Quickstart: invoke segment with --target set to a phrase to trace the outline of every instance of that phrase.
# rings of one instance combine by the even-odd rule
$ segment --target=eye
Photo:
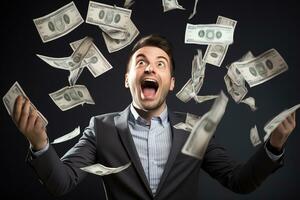
[[[145,66],[146,64],[147,63],[143,60],[138,60],[137,62],[137,66]]]
[[[157,65],[159,68],[165,68],[166,66],[165,62],[161,61],[159,61]]]

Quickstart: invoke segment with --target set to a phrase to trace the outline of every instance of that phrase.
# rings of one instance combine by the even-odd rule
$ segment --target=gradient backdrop
[[[238,59],[249,50],[258,55],[271,48],[277,49],[289,65],[289,70],[265,83],[250,89],[248,95],[256,98],[258,108],[257,112],[252,112],[249,107],[243,104],[238,105],[230,98],[226,112],[216,131],[217,140],[227,148],[232,157],[244,162],[257,150],[252,145],[249,138],[250,128],[256,124],[261,138],[264,136],[263,127],[266,122],[283,110],[300,103],[299,34],[299,22],[298,7],[289,0],[268,2],[262,1],[199,0],[196,16],[189,21],[188,18],[193,9],[194,0],[178,0],[186,10],[174,10],[164,13],[160,0],[147,1],[137,0],[132,7],[132,20],[140,31],[139,37],[152,33],[158,33],[167,37],[174,45],[174,54],[176,65],[176,85],[175,90],[169,97],[168,102],[171,109],[202,115],[210,109],[212,101],[200,104],[191,101],[185,104],[177,99],[175,95],[190,77],[192,59],[198,48],[205,52],[207,46],[184,44],[184,35],[186,23],[201,24],[215,23],[218,15],[229,17],[238,21],[235,31],[234,44],[230,46],[221,68],[207,64],[205,80],[200,95],[219,93],[221,89],[227,93],[223,79],[226,72],[226,65]],[[0,88],[0,94],[2,98],[14,82],[18,81],[37,108],[45,115],[49,122],[48,134],[51,141],[80,125],[82,129],[87,126],[91,116],[109,112],[119,111],[125,108],[131,101],[130,93],[124,86],[124,75],[127,58],[131,45],[117,52],[110,54],[107,50],[99,28],[89,24],[84,23],[67,35],[53,41],[43,44],[32,20],[45,15],[65,5],[71,1],[53,0],[49,1],[26,1],[10,3],[6,6],[2,5],[1,30],[2,54]],[[68,72],[50,67],[34,54],[40,54],[55,57],[62,57],[69,56],[72,52],[69,43],[85,36],[93,37],[96,45],[112,65],[113,69],[95,79],[86,68],[76,83],[86,85],[97,105],[89,105],[79,106],[67,111],[63,112],[55,105],[48,94],[58,90],[68,85]],[[8,198],[19,197],[33,200],[48,199],[53,199],[39,182],[32,169],[25,162],[25,156],[28,150],[28,142],[18,131],[2,103],[0,107],[1,157],[1,196]],[[298,126],[288,140],[285,151],[285,165],[263,183],[261,187],[251,194],[243,195],[235,194],[222,186],[203,172],[200,181],[199,194],[205,199],[300,199],[299,189],[300,181],[300,160],[299,156],[300,134],[300,125]],[[72,200],[79,199],[99,200],[104,198],[99,178],[90,174],[76,189],[60,199]],[[55,146],[57,152],[61,156],[76,143],[78,138]],[[83,18],[86,18],[88,1],[76,0],[75,3]],[[123,5],[123,1],[102,0],[101,3]],[[298,111],[297,120],[299,125],[300,113]]]

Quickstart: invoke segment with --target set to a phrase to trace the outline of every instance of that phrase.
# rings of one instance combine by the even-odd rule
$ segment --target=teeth
[[[156,82],[156,80],[150,79],[146,79],[143,81],[147,81]]]
[[[142,82],[141,85],[142,83],[142,88],[148,87],[153,88],[157,90],[159,86],[157,81],[154,79],[149,78],[145,78]]]

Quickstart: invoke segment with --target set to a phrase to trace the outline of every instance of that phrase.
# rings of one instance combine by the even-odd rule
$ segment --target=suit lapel
[[[126,150],[130,157],[133,165],[136,169],[145,186],[150,194],[152,195],[152,191],[151,190],[147,179],[143,168],[139,158],[139,156],[135,147],[135,145],[131,135],[130,132],[128,125],[129,107],[127,107],[124,111],[120,112],[119,115],[114,118],[116,129],[117,127],[118,132]]]
[[[156,192],[156,196],[159,193],[169,173],[178,154],[181,150],[182,147],[187,139],[189,135],[188,133],[182,130],[173,128],[173,125],[183,121],[186,120],[182,118],[182,113],[180,117],[172,112],[169,112],[169,116],[170,124],[172,132],[172,144],[170,153],[161,178]]]

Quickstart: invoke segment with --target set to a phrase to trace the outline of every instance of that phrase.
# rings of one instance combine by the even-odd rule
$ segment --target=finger
[[[28,130],[26,131],[29,131],[35,128],[35,123],[38,116],[37,113],[38,112],[34,109],[29,115],[28,121],[26,129]]]
[[[282,127],[284,130],[287,129],[286,124],[283,122],[287,120],[285,119],[280,123],[282,126]]]
[[[38,115],[37,114],[37,118],[35,122],[35,127],[39,130],[45,131],[45,128],[44,123],[40,116]]]
[[[284,133],[286,129],[283,124],[284,123],[280,123],[277,127],[276,130],[281,133]]]
[[[16,123],[18,123],[20,119],[22,109],[23,105],[23,98],[20,94],[16,99],[13,111],[13,118]]]
[[[22,133],[25,129],[27,124],[29,113],[30,107],[30,103],[28,99],[26,99],[25,104],[23,107],[19,123],[19,128],[21,131]]]
[[[286,119],[281,123],[284,125],[285,129],[285,133],[288,133],[292,131],[293,129],[293,124],[289,123],[290,122]]]
[[[294,120],[293,115],[292,113],[291,115],[289,115],[286,119],[290,124],[294,124]]]
[[[292,114],[294,121],[296,121],[296,112],[295,110]]]
[[[296,117],[296,112],[294,111],[289,117],[289,119],[292,121],[289,121],[292,125],[294,129],[296,126],[296,122],[295,115]]]

